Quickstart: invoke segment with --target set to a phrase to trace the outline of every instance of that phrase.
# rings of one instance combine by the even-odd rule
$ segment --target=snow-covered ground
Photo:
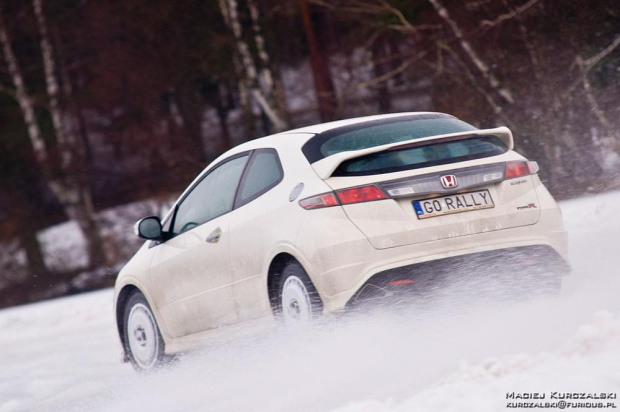
[[[420,313],[374,313],[361,318],[345,319],[305,333],[280,332],[208,348],[183,358],[177,366],[153,375],[137,376],[128,365],[120,363],[120,351],[112,314],[112,292],[107,290],[0,311],[0,411],[287,411],[380,412],[427,411],[506,411],[508,402],[524,402],[518,399],[507,399],[507,394],[543,392],[550,403],[551,392],[620,393],[620,192],[563,202],[564,219],[570,234],[573,273],[565,282],[561,298],[510,305],[461,308],[439,307]],[[611,402],[620,408],[620,400],[566,400],[570,402]]]

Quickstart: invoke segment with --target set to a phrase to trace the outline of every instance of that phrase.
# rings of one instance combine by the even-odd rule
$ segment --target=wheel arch
[[[316,280],[312,276],[309,262],[306,261],[301,253],[295,249],[286,247],[288,248],[280,248],[269,261],[267,272],[266,284],[269,302],[273,314],[276,315],[279,308],[279,279],[283,269],[289,262],[294,261],[298,263],[305,272],[312,285],[317,292],[322,302],[324,297],[320,290]]]
[[[149,290],[144,287],[138,279],[132,278],[125,278],[123,281],[118,283],[116,287],[117,292],[115,298],[115,308],[114,306],[116,324],[122,348],[123,348],[123,359],[127,360],[127,354],[125,353],[124,324],[124,317],[125,307],[128,300],[134,293],[139,293],[143,295],[149,306],[154,317],[164,343],[164,347],[167,347],[168,341],[167,332],[159,317],[159,314],[154,305],[150,295],[144,291]]]
[[[140,289],[136,286],[132,284],[127,284],[120,290],[116,299],[115,312],[115,317],[116,321],[117,329],[123,350],[123,359],[125,362],[128,361],[128,356],[125,350],[126,346],[124,330],[124,318],[125,306],[130,297],[135,293],[138,292],[142,293]]]
[[[288,262],[293,261],[300,262],[295,256],[287,252],[280,252],[272,258],[268,268],[267,279],[267,288],[269,301],[272,312],[275,316],[279,308],[278,304],[279,282],[280,276],[282,271]]]

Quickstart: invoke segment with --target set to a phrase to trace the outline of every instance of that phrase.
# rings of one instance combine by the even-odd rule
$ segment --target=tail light
[[[316,209],[330,207],[340,205],[334,193],[329,192],[322,194],[318,195],[301,200],[299,203],[304,209]]]
[[[306,209],[317,209],[341,205],[353,204],[378,200],[387,199],[384,193],[377,187],[373,185],[368,185],[347,189],[339,190],[334,193],[330,192],[314,196],[304,199],[299,202],[300,206]]]
[[[340,201],[343,205],[348,204],[360,203],[365,202],[377,200],[386,199],[385,194],[377,187],[373,185],[367,185],[369,186],[364,186],[341,190],[336,192],[338,197]]]
[[[506,164],[505,179],[511,179],[533,174],[535,174],[539,171],[539,167],[537,162],[529,161],[518,161],[516,162],[507,162]]]

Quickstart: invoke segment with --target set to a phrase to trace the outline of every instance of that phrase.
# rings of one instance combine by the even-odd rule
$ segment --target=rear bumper
[[[570,266],[552,247],[541,245],[536,245],[474,253],[393,268],[373,275],[351,298],[346,304],[346,308],[353,308],[368,302],[384,298],[388,300],[398,302],[402,299],[421,298],[436,295],[443,289],[453,289],[469,295],[474,291],[477,297],[490,283],[494,292],[512,292],[511,295],[519,294],[523,291],[534,292],[545,288],[549,292],[555,292],[563,276],[570,272]]]
[[[357,242],[356,261],[343,261],[332,255],[332,259],[321,261],[309,271],[322,299],[325,313],[342,310],[367,283],[375,275],[401,268],[411,267],[423,263],[459,257],[472,257],[489,252],[532,247],[543,247],[551,252],[568,269],[567,251],[568,247],[567,234],[563,228],[559,209],[543,210],[541,218],[538,223],[534,225],[453,238],[419,244],[379,250],[374,248],[367,242]],[[320,270],[323,264],[326,270]]]

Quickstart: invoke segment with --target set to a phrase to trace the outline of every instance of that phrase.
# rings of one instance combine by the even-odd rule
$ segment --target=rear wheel
[[[146,299],[143,294],[139,292],[135,292],[127,301],[124,312],[124,348],[128,358],[136,370],[143,371],[147,371],[152,370],[162,365],[167,359],[164,350],[164,343],[159,329],[151,309]]]
[[[292,261],[285,266],[282,272],[279,290],[279,302],[280,314],[283,320],[286,325],[296,325],[306,323],[321,314],[322,310],[322,303],[317,291],[306,273],[298,262]]]

